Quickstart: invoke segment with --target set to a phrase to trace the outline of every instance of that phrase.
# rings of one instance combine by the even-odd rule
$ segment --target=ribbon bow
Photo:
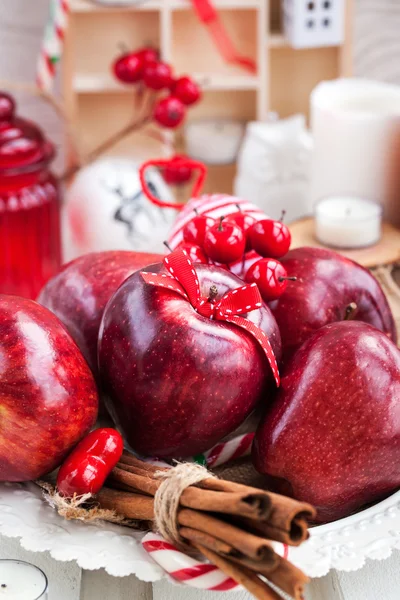
[[[280,386],[280,378],[276,359],[267,335],[254,323],[241,315],[262,308],[262,299],[258,288],[255,282],[229,291],[216,303],[212,302],[212,298],[202,297],[200,291],[200,285],[196,271],[185,249],[178,248],[168,256],[164,258],[163,262],[169,274],[141,272],[141,275],[145,282],[153,286],[162,287],[173,290],[188,300],[196,311],[206,318],[229,322],[245,329],[255,338],[262,348],[267,358],[272,370],[276,384]]]

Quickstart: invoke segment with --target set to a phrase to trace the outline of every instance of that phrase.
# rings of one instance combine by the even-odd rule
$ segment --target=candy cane
[[[178,550],[170,543],[164,540],[162,536],[152,533],[148,533],[142,540],[142,546],[150,555],[155,562],[160,566],[174,579],[186,585],[197,588],[216,591],[227,591],[239,588],[238,584],[232,579],[228,577],[218,568],[211,564],[200,562]]]
[[[51,0],[49,21],[46,27],[38,62],[36,80],[39,88],[46,91],[50,91],[53,85],[55,74],[55,66],[61,58],[69,8],[69,0]]]
[[[233,460],[250,455],[252,443],[254,438],[255,433],[248,433],[236,437],[226,442],[219,443],[206,452],[195,457],[195,461],[205,465],[210,468],[219,466]]]
[[[211,564],[199,561],[178,550],[174,545],[168,542],[160,535],[153,533],[147,533],[142,540],[142,545],[144,549],[152,558],[169,576],[185,585],[205,590],[220,591],[238,590],[243,589],[233,579],[227,576],[217,567]],[[288,559],[288,545],[277,542],[270,542],[278,555]]]

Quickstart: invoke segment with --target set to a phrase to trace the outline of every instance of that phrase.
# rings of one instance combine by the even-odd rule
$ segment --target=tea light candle
[[[378,242],[381,236],[382,207],[372,201],[350,196],[326,197],[318,202],[315,208],[315,231],[318,241],[328,246],[339,248],[360,248],[370,246]]]
[[[204,120],[194,121],[188,124],[185,129],[185,137],[187,154],[192,158],[203,162],[207,164],[230,164],[235,162],[244,132],[244,124],[239,121],[219,119],[213,120]]]
[[[46,575],[38,567],[22,561],[5,559],[0,561],[0,600],[45,600],[48,598],[47,591],[48,583]]]

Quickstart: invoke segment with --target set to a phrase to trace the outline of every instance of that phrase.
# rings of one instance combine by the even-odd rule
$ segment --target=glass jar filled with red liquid
[[[0,293],[13,294],[35,299],[44,283],[59,270],[61,259],[60,236],[59,190],[57,180],[49,169],[55,154],[54,147],[43,135],[39,128],[33,123],[15,116],[15,103],[9,95],[0,92]]]

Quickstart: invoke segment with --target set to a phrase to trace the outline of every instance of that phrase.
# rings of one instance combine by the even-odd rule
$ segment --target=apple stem
[[[293,276],[287,277],[280,276],[278,279],[279,282],[286,281],[297,281],[297,277]]]
[[[351,320],[354,318],[358,307],[357,308],[357,304],[354,302],[352,302],[346,307],[345,312],[344,320],[346,321]]]
[[[225,218],[225,216],[221,216],[220,219],[218,230],[219,231],[223,231],[222,224],[222,223]]]
[[[118,44],[118,49],[119,49],[121,53],[125,54],[129,52],[129,48],[125,42],[120,41]]]
[[[193,210],[196,216],[198,216],[199,213],[198,212],[197,208],[194,208]]]
[[[215,284],[212,284],[210,287],[209,291],[208,302],[212,302],[214,298],[218,295],[218,290]]]
[[[167,241],[164,241],[163,244],[169,251],[170,252],[172,252],[172,249]]]
[[[283,222],[284,218],[286,214],[286,210],[282,210],[281,216],[279,220],[281,221],[279,222]]]
[[[240,205],[237,203],[236,206],[238,210],[238,212],[242,212]]]

